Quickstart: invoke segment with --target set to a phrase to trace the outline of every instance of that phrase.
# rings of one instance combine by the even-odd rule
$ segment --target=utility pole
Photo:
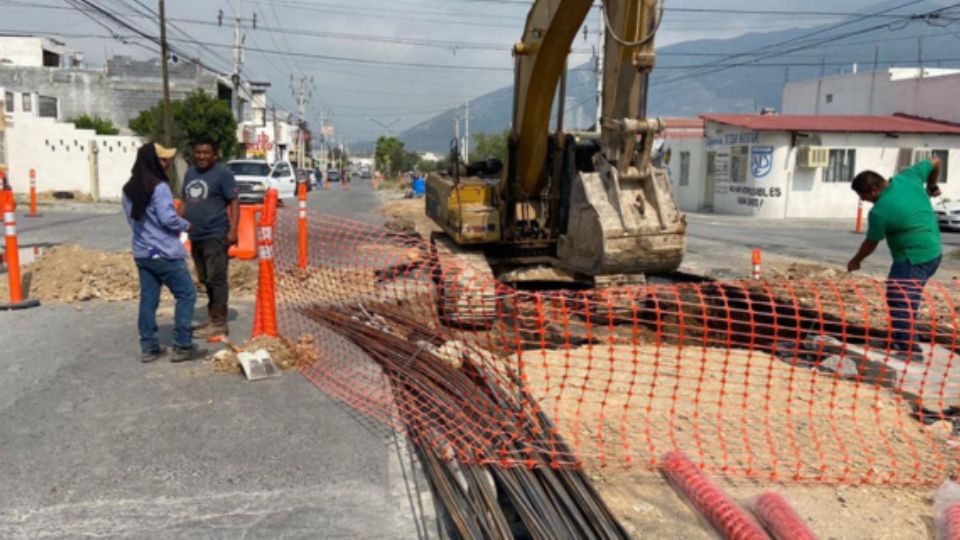
[[[871,85],[867,115],[874,115],[877,79],[879,68],[880,47],[878,44],[875,49],[872,74],[871,75]]]
[[[606,34],[607,30],[601,13],[600,31],[598,33],[599,43],[595,57],[596,61],[596,74],[597,80],[596,101],[597,102],[595,132],[601,134],[601,126],[603,115],[603,87],[605,51],[607,36]]]
[[[281,160],[279,143],[280,133],[277,117],[277,112],[275,104],[272,108],[273,123],[274,135],[273,139],[274,159],[274,163],[275,163]]]
[[[166,34],[165,0],[159,0],[160,36],[161,45],[163,92],[163,133],[162,140],[164,146],[170,148],[173,146],[172,139],[172,108],[170,94],[168,62],[169,52]]]
[[[468,163],[470,162],[470,103],[468,99],[465,106],[466,107],[465,114],[465,133],[464,156],[464,161]]]
[[[458,115],[454,116],[455,131],[455,135],[458,146],[462,146],[459,150],[460,157],[463,158],[463,153],[461,136],[460,127],[460,119]]]
[[[242,124],[243,120],[243,113],[242,102],[240,98],[241,75],[244,55],[243,48],[245,37],[242,33],[242,0],[237,0],[235,24],[234,59],[234,70],[233,79],[236,114],[238,124]]]
[[[294,91],[294,96],[297,100],[299,117],[298,122],[298,129],[299,133],[298,142],[298,168],[304,169],[305,139],[306,113],[307,103],[312,96],[312,91],[310,87],[313,83],[313,78],[308,78],[305,76],[301,76],[298,89]]]

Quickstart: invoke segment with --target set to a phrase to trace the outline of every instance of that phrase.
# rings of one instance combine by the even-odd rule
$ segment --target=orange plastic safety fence
[[[887,283],[866,278],[725,282],[660,282],[598,290],[528,291],[498,283],[475,257],[453,257],[432,240],[334,216],[310,216],[308,267],[299,269],[298,215],[289,209],[280,211],[276,241],[276,288],[281,335],[317,349],[302,372],[327,394],[387,425],[405,429],[418,443],[446,457],[507,466],[625,466],[654,470],[663,454],[680,450],[707,472],[728,476],[829,483],[936,484],[958,471],[958,451],[952,443],[952,422],[960,408],[956,305],[960,292],[948,284]],[[903,329],[921,351],[909,357],[895,350],[894,326]],[[902,300],[913,295],[923,300],[917,310],[887,308],[887,296]]]

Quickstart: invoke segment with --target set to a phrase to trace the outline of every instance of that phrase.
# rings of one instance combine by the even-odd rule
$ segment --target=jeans
[[[199,281],[205,286],[208,297],[208,307],[212,310],[221,309],[225,311],[228,306],[229,297],[228,274],[228,254],[229,246],[225,239],[196,240],[192,244],[192,254]]]
[[[920,349],[913,336],[914,332],[915,314],[919,307],[922,300],[923,289],[931,277],[936,273],[942,260],[942,256],[934,260],[923,264],[913,264],[909,261],[895,262],[891,268],[887,285],[887,302],[892,320],[892,345],[895,350],[919,352]]]
[[[160,348],[156,318],[156,311],[159,305],[162,287],[166,286],[176,299],[175,309],[173,343],[174,347],[187,348],[192,346],[193,340],[191,327],[197,294],[185,260],[155,259],[135,259],[140,279],[140,297],[138,325],[142,353],[157,352]]]

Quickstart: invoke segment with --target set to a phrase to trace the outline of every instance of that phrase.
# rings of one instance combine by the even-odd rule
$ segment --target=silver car
[[[944,230],[960,230],[960,203],[956,202],[942,202],[935,205],[934,208],[940,228]]]

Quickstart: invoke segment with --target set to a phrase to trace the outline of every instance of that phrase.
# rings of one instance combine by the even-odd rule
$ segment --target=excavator
[[[528,282],[597,287],[643,282],[646,275],[670,273],[679,269],[686,247],[686,219],[677,206],[666,171],[653,167],[651,156],[655,138],[665,127],[662,120],[647,118],[647,94],[656,59],[654,39],[663,17],[661,0],[603,0],[601,8],[606,35],[602,85],[601,121],[594,132],[563,132],[564,99],[555,99],[566,94],[567,56],[595,0],[536,0],[531,7],[521,41],[514,46],[515,76],[512,128],[509,134],[506,164],[495,159],[461,164],[456,143],[452,144],[449,170],[427,177],[426,213],[443,232],[433,235],[430,246],[438,260],[457,260],[437,278],[440,310],[448,322],[482,325],[495,317],[495,280],[516,285]],[[556,129],[550,130],[556,100]]]

